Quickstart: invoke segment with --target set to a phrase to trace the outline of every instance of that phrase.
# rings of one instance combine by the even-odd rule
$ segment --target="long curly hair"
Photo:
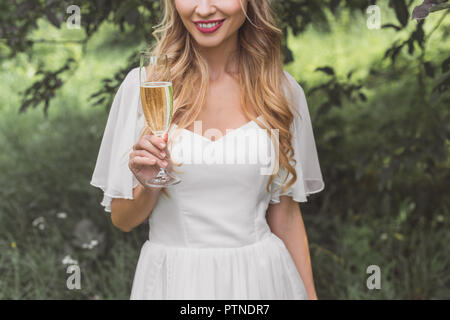
[[[289,182],[283,185],[282,193],[295,183],[297,176],[294,166],[290,163],[295,162],[291,141],[292,135],[290,129],[294,116],[289,105],[289,100],[283,92],[283,81],[288,81],[283,71],[282,43],[283,33],[277,26],[275,11],[272,5],[273,0],[248,0],[247,12],[240,0],[242,9],[246,17],[245,21],[238,31],[238,50],[235,57],[238,69],[238,73],[231,73],[242,89],[240,98],[242,109],[247,118],[254,120],[260,127],[268,131],[272,129],[278,129],[278,141],[274,141],[273,135],[270,136],[278,152],[279,163],[270,177],[266,188],[269,193],[271,184],[280,165],[293,176]],[[207,62],[201,55],[194,39],[186,29],[175,7],[174,0],[160,0],[163,11],[162,21],[155,28],[153,35],[157,41],[147,50],[155,55],[163,53],[167,56],[173,88],[173,108],[172,123],[176,123],[180,130],[187,127],[197,119],[207,95],[209,83],[209,74]],[[263,117],[266,122],[267,126],[254,117],[248,107],[252,105],[252,111]],[[286,174],[283,183],[288,178]]]

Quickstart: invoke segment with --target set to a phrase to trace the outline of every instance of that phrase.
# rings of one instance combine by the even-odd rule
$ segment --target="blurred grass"
[[[102,85],[101,80],[126,64],[125,58],[142,46],[120,38],[119,31],[110,25],[103,25],[98,34],[90,41],[84,54],[79,45],[68,44],[62,45],[38,44],[33,58],[21,54],[15,59],[2,62],[0,74],[0,146],[0,186],[0,295],[0,299],[128,299],[140,248],[147,235],[148,227],[145,223],[130,233],[123,233],[112,227],[109,216],[100,205],[101,191],[89,186],[107,116],[103,107],[92,107],[86,99]],[[331,179],[331,170],[354,170],[353,163],[358,154],[373,151],[373,146],[387,143],[388,136],[379,133],[379,126],[388,116],[401,118],[405,109],[391,106],[408,105],[415,88],[414,80],[405,73],[387,83],[375,78],[371,79],[367,103],[349,103],[339,110],[332,111],[337,117],[332,120],[338,129],[328,126],[327,119],[321,119],[314,125],[316,138],[321,149],[320,156],[326,187],[319,196],[334,204],[344,201],[343,205],[328,206],[326,211],[313,211],[314,201],[301,204],[310,243],[313,268],[319,299],[441,299],[449,297],[449,259],[446,246],[449,242],[448,213],[441,209],[426,215],[414,208],[415,200],[411,191],[422,175],[402,182],[412,197],[405,196],[394,188],[391,196],[399,199],[396,206],[390,206],[384,195],[367,190],[352,176],[345,177],[352,186]],[[312,28],[297,37],[289,36],[289,43],[296,60],[285,68],[308,88],[324,81],[324,75],[313,70],[324,65],[332,65],[340,76],[355,68],[355,78],[366,79],[369,65],[380,59],[396,34],[391,30],[367,30],[364,15],[351,16],[343,11],[334,21],[331,34]],[[70,55],[79,59],[79,68],[70,77],[51,104],[48,119],[43,116],[42,107],[18,114],[22,90],[30,84],[39,61],[55,68]],[[66,286],[67,272],[62,260],[68,255],[79,262],[82,271],[81,290],[68,290]],[[80,221],[89,221],[94,227],[88,231],[91,239],[102,239],[94,249],[80,248],[75,241]],[[58,31],[41,20],[35,37],[82,39],[83,33],[72,34],[72,30]],[[366,286],[366,268],[370,265],[381,266],[381,290],[368,290]],[[431,58],[449,49],[449,44],[432,43]],[[308,102],[312,113],[321,97],[310,96]],[[354,211],[353,195],[363,204],[358,212]],[[332,143],[337,135],[343,138],[339,144]],[[57,218],[60,212],[66,212],[67,218]],[[387,19],[394,19],[383,9]],[[368,122],[360,122],[368,114]]]

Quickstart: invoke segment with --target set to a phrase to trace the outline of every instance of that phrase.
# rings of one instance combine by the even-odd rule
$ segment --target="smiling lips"
[[[194,22],[198,30],[204,33],[211,33],[215,31],[221,27],[225,19],[223,19],[221,20],[199,21]]]

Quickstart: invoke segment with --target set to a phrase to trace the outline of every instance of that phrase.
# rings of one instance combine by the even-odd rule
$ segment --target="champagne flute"
[[[173,112],[173,92],[167,56],[165,54],[157,55],[153,55],[148,51],[140,51],[140,71],[139,75],[140,95],[142,106],[148,128],[155,136],[163,137],[169,128]],[[151,187],[167,187],[177,184],[182,181],[178,176],[169,172],[164,168],[160,167],[160,171],[154,178],[149,181],[145,181],[145,184]]]

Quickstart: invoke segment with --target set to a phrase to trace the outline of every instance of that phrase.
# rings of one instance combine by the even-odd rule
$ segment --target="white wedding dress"
[[[176,168],[176,174],[183,180],[178,184],[167,188],[170,198],[161,193],[149,219],[149,237],[141,249],[131,292],[131,299],[307,299],[304,284],[292,258],[283,241],[270,230],[266,220],[266,212],[270,204],[278,203],[282,194],[287,195],[297,202],[306,202],[308,195],[323,190],[324,184],[319,164],[308,107],[302,88],[288,72],[284,71],[288,86],[284,85],[284,92],[294,108],[294,121],[291,127],[297,181],[287,192],[280,194],[279,187],[282,183],[286,172],[282,167],[267,192],[266,185],[270,177],[267,169],[276,162],[271,160],[262,164],[263,154],[272,156],[275,149],[269,135],[253,120],[213,141],[205,136],[173,125],[169,132],[169,138],[177,132],[177,136],[168,147],[173,160],[184,165]],[[132,147],[140,136],[145,122],[139,95],[139,70],[136,68],[130,71],[117,92],[109,114],[91,184],[102,189],[104,193],[102,204],[109,213],[112,198],[133,199],[133,189],[139,183],[128,167],[129,155]],[[265,122],[261,115],[256,119]]]

